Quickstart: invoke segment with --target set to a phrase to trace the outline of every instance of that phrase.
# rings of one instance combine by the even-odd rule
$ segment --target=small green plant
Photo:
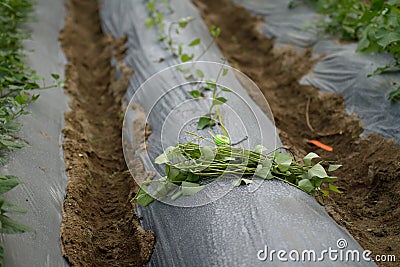
[[[211,92],[212,96],[210,108],[208,113],[200,117],[197,127],[198,130],[201,130],[207,127],[212,127],[216,125],[216,121],[219,123],[225,136],[228,136],[226,129],[223,122],[220,106],[227,102],[228,100],[220,95],[223,92],[230,92],[232,91],[228,88],[218,85],[218,81],[221,76],[225,76],[228,72],[228,68],[221,67],[216,79],[213,79],[205,81],[205,85],[200,86],[200,88],[190,91],[189,93],[192,97],[197,99],[207,94],[207,92]],[[203,81],[204,77],[204,73],[198,68],[196,71],[198,77]]]
[[[303,162],[296,161],[289,155],[276,150],[265,154],[265,148],[260,145],[251,150],[235,147],[225,144],[215,145],[213,140],[198,135],[190,132],[198,139],[207,141],[214,145],[204,146],[197,144],[196,140],[185,144],[179,144],[175,147],[168,147],[165,152],[156,158],[155,164],[165,164],[166,177],[159,180],[149,180],[144,182],[134,199],[139,205],[146,206],[155,200],[148,193],[148,185],[157,184],[154,196],[158,198],[164,198],[168,196],[173,200],[183,195],[190,196],[202,190],[206,184],[210,183],[222,177],[227,178],[232,178],[235,186],[251,184],[254,179],[262,179],[266,180],[275,179],[288,183],[312,195],[322,194],[328,196],[329,190],[338,193],[342,193],[332,184],[337,178],[326,174],[338,169],[341,165],[329,165],[327,170],[322,166],[328,162],[321,160],[316,163],[311,161],[319,157],[316,153],[310,153],[303,158]]]
[[[145,26],[148,28],[157,27],[159,34],[158,39],[161,41],[166,41],[167,46],[166,49],[174,56],[179,58],[182,63],[193,60],[198,61],[203,57],[212,46],[221,33],[221,29],[213,24],[209,30],[212,39],[201,53],[196,58],[194,53],[190,54],[185,52],[185,44],[176,42],[176,38],[180,33],[180,31],[186,28],[194,19],[191,17],[185,17],[169,24],[168,31],[165,30],[166,26],[164,20],[165,13],[161,11],[163,7],[158,7],[158,0],[149,0],[147,4],[148,16],[145,22]],[[221,126],[223,133],[227,136],[227,132],[224,126],[221,113],[219,106],[225,103],[228,100],[220,95],[221,92],[230,92],[230,89],[222,87],[216,84],[222,72],[222,76],[226,75],[228,70],[222,68],[217,77],[218,78],[206,81],[206,86],[202,86],[198,89],[192,90],[189,93],[192,97],[197,99],[205,95],[207,91],[212,91],[212,104],[209,112],[200,118],[198,122],[198,129],[203,129],[207,127],[212,127],[216,125],[217,120]],[[186,79],[192,79],[196,78],[203,81],[204,77],[203,71],[197,68],[193,74],[189,68],[188,70],[182,67],[177,69],[184,73]],[[189,47],[199,46],[201,42],[201,38],[196,38],[186,45]],[[168,1],[163,1],[164,5],[168,4],[168,10],[173,13],[173,11]]]
[[[170,23],[167,32],[166,29],[166,25],[164,21],[165,13],[161,10],[165,9],[165,5],[167,5],[169,13],[173,13],[173,10],[169,4],[169,1],[161,1],[164,6],[159,7],[159,0],[148,0],[146,7],[148,11],[148,16],[145,22],[146,28],[156,27],[159,31],[158,40],[161,41],[166,41],[167,45],[166,49],[170,51],[171,54],[180,58],[181,62],[186,62],[194,59],[195,55],[191,54],[184,53],[185,44],[181,43],[176,43],[175,37],[180,34],[180,31],[186,28],[195,18],[189,17],[185,17],[181,18],[177,21]],[[213,39],[207,46],[204,50],[196,59],[196,61],[200,60],[206,53],[215,42],[215,39],[218,38],[221,32],[221,29],[215,26],[210,26],[210,33]],[[201,38],[196,38],[187,44],[188,47],[193,47],[199,45],[201,42]]]
[[[370,1],[354,0],[302,0],[311,3],[316,7],[317,12],[328,16],[329,20],[321,20],[316,24],[330,34],[336,35],[345,40],[358,40],[358,51],[365,53],[374,53],[387,52],[393,56],[393,61],[387,65],[377,68],[375,72],[370,75],[378,75],[383,73],[400,71],[400,2],[397,0],[374,0]],[[389,99],[395,101],[400,101],[400,84],[396,89],[389,94]],[[297,5],[293,2],[291,2],[291,8]]]

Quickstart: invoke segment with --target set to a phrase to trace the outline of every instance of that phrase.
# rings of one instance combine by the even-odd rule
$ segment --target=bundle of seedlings
[[[221,135],[213,136],[214,140],[200,136],[194,133],[187,132],[197,138],[187,143],[180,143],[174,147],[169,147],[155,159],[155,164],[165,164],[165,170],[166,176],[161,179],[144,181],[134,199],[139,205],[145,206],[157,199],[163,199],[169,196],[173,201],[183,195],[190,196],[202,190],[205,185],[222,178],[227,179],[231,178],[234,186],[247,185],[251,184],[254,179],[262,179],[266,180],[275,179],[285,182],[302,190],[314,196],[318,194],[327,195],[329,190],[341,193],[332,183],[337,178],[327,174],[341,167],[322,160],[312,162],[320,156],[312,152],[308,154],[300,161],[296,161],[293,156],[285,153],[279,149],[266,153],[264,146],[258,145],[252,150],[232,146],[228,137]],[[212,145],[200,145],[201,140],[208,141]],[[157,184],[154,190],[149,190],[148,186]]]

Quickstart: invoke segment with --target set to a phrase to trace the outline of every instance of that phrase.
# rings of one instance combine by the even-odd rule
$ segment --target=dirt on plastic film
[[[132,71],[120,64],[119,68],[123,75],[119,80],[115,81],[115,70],[111,65],[111,58],[122,59],[125,48],[123,39],[115,40],[103,35],[100,26],[97,2],[93,0],[82,1],[72,0],[67,2],[68,14],[61,37],[62,46],[68,60],[66,71],[67,80],[65,89],[71,99],[70,106],[71,110],[65,114],[66,128],[62,131],[65,139],[63,146],[68,183],[65,201],[63,205],[63,218],[61,230],[61,239],[63,255],[71,266],[144,266],[151,255],[155,240],[153,233],[144,231],[141,227],[130,200],[137,187],[127,170],[123,155],[121,140],[121,132],[123,113],[121,102],[126,91]]]
[[[320,155],[324,159],[333,160],[344,166],[335,173],[339,178],[336,184],[344,193],[339,195],[334,193],[327,197],[317,199],[324,205],[331,216],[341,225],[348,229],[364,248],[370,250],[375,254],[395,254],[396,258],[400,258],[400,170],[400,147],[392,140],[385,139],[377,134],[371,134],[363,138],[359,137],[363,130],[357,116],[344,114],[345,105],[342,96],[324,92],[312,87],[300,85],[299,80],[310,71],[318,59],[311,59],[311,50],[296,51],[292,46],[282,46],[274,48],[274,40],[269,40],[257,31],[257,26],[262,21],[244,9],[228,0],[215,1],[211,0],[193,0],[208,25],[218,25],[223,31],[217,42],[230,65],[242,71],[255,81],[263,92],[272,109],[282,142],[299,158],[312,151]],[[334,152],[327,152],[307,143],[308,139],[316,139],[333,147]],[[383,263],[382,266],[395,266],[397,263]],[[307,124],[306,113],[309,117],[309,125]]]

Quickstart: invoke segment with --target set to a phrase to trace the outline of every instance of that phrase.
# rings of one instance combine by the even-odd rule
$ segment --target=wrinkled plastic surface
[[[317,64],[312,71],[302,79],[300,83],[314,86],[324,91],[343,94],[346,104],[346,112],[350,114],[358,114],[364,128],[364,134],[373,132],[377,132],[388,138],[395,138],[400,145],[400,103],[395,104],[387,99],[389,93],[400,85],[400,72],[368,77],[376,68],[384,66],[394,60],[387,54],[372,55],[356,53],[357,44],[341,44],[336,41],[322,40],[318,35],[318,31],[310,26],[319,18],[312,8],[301,2],[293,9],[289,9],[288,5],[292,0],[273,1],[257,0],[233,0],[237,3],[257,14],[266,16],[264,22],[260,27],[260,31],[270,38],[276,38],[276,45],[289,44],[299,48],[313,47],[313,55],[326,55],[326,57]]]
[[[357,242],[342,228],[335,223],[313,197],[289,185],[275,181],[265,181],[257,191],[250,187],[236,187],[223,197],[213,203],[193,208],[176,207],[157,201],[146,207],[138,207],[138,213],[144,217],[142,223],[145,229],[152,229],[156,234],[156,246],[148,266],[255,266],[269,264],[275,266],[299,265],[299,263],[280,262],[275,259],[272,263],[259,261],[256,254],[267,245],[269,249],[284,249],[289,250],[315,249],[318,253],[325,249],[337,249],[336,242],[340,237],[347,240],[347,248],[363,251]],[[145,29],[144,23],[147,13],[142,0],[117,0],[109,1],[101,0],[101,17],[104,31],[116,37],[127,35],[128,39],[127,46],[126,64],[134,69],[135,73],[132,77],[128,94],[129,98],[148,77],[164,68],[178,63],[176,59],[167,56],[157,39],[157,31]],[[171,1],[175,18],[190,16],[196,18],[196,23],[189,25],[182,37],[186,43],[200,36],[203,44],[207,44],[210,39],[208,32],[197,11],[189,1]],[[308,266],[346,266],[345,262],[324,261],[316,263],[304,263]],[[203,60],[218,60],[222,56],[215,45]],[[347,266],[374,266],[374,263],[360,263],[350,262]],[[153,114],[162,118],[163,112]],[[143,106],[149,105],[143,97]],[[157,131],[158,124],[151,127]],[[160,64],[160,58],[166,58]],[[269,131],[276,131],[273,127]],[[152,146],[151,139],[148,146]]]
[[[15,203],[19,206],[28,210],[28,214],[12,217],[33,228],[36,232],[13,235],[3,235],[4,247],[4,266],[14,266],[18,267],[25,266],[67,266],[61,254],[60,241],[61,208],[67,182],[61,146],[61,131],[63,127],[63,114],[67,109],[67,98],[60,87],[47,90],[40,91],[41,97],[28,108],[33,114],[21,117],[20,122],[24,125],[19,135],[28,145],[10,155],[9,163],[0,169],[2,173],[18,176],[23,183],[7,193],[6,199]],[[27,63],[41,75],[45,76],[47,85],[52,83],[50,73],[58,73],[63,80],[64,66],[66,61],[58,42],[59,32],[63,26],[63,22],[65,15],[64,4],[62,0],[38,0],[35,9],[35,21],[29,24],[27,28],[32,29],[32,38],[26,41],[24,45],[27,52]]]

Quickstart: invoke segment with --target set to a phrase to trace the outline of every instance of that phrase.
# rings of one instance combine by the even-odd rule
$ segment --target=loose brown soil
[[[149,260],[154,244],[154,235],[141,229],[130,200],[137,187],[130,175],[126,170],[121,143],[121,133],[122,119],[121,100],[126,90],[131,71],[121,65],[124,75],[120,80],[114,81],[115,71],[110,64],[112,55],[118,59],[122,58],[121,54],[124,50],[124,40],[114,40],[103,35],[100,26],[96,0],[70,0],[67,5],[68,13],[61,39],[63,48],[69,62],[66,69],[67,82],[65,88],[71,99],[70,105],[71,111],[65,114],[66,127],[63,132],[65,140],[63,144],[67,175],[69,179],[65,201],[63,205],[63,218],[61,230],[61,238],[63,254],[71,266],[142,266]]]
[[[208,25],[218,25],[222,30],[222,34],[218,39],[218,45],[231,65],[243,71],[257,83],[271,106],[282,141],[299,157],[313,150],[325,159],[335,160],[344,166],[335,173],[339,178],[337,184],[344,194],[332,194],[328,198],[319,199],[326,207],[331,216],[340,224],[347,228],[365,249],[369,249],[375,254],[394,254],[400,259],[400,147],[392,140],[388,140],[376,134],[372,134],[364,138],[359,138],[362,128],[358,119],[354,116],[345,115],[344,110],[345,105],[342,96],[320,92],[315,88],[299,85],[299,79],[309,72],[315,63],[311,58],[310,49],[299,52],[289,46],[273,49],[274,40],[268,40],[257,31],[257,26],[260,20],[254,17],[242,7],[232,4],[230,0],[194,0],[204,19]],[[308,139],[316,139],[335,148],[333,152],[327,152],[307,144]],[[306,123],[306,107],[310,98],[309,120],[314,132]],[[396,266],[392,263],[381,266]]]

